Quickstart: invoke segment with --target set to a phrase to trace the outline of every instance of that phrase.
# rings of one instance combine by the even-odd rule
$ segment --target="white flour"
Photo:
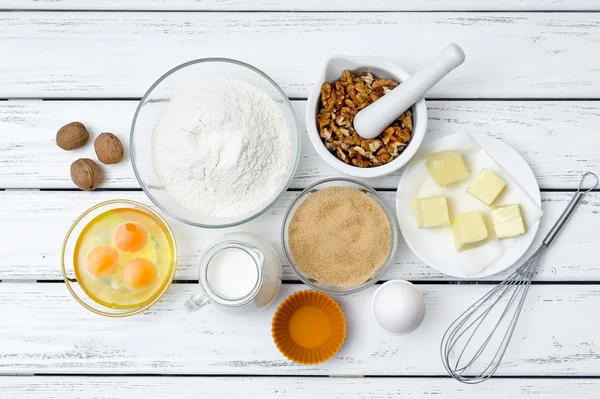
[[[292,162],[292,144],[282,112],[271,98],[258,88],[237,79],[216,78],[207,80],[173,97],[158,122],[153,133],[153,155],[155,172],[169,194],[182,205],[198,215],[217,217],[234,217],[257,211],[273,199],[287,182]]]

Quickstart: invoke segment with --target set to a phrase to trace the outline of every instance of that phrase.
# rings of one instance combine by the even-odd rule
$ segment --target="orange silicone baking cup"
[[[280,352],[288,359],[298,364],[312,365],[324,362],[332,358],[340,349],[345,339],[346,331],[346,325],[344,316],[340,307],[332,298],[322,293],[310,289],[292,294],[281,303],[274,315],[272,323],[272,335],[275,343]]]

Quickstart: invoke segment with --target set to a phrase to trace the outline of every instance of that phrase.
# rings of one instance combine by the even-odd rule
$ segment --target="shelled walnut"
[[[373,167],[382,165],[389,162],[398,157],[410,141],[413,130],[412,113],[410,109],[402,114],[375,139],[365,140],[357,134],[353,127],[353,120],[358,111],[371,104],[396,87],[400,84],[393,80],[374,77],[371,73],[363,72],[362,76],[353,75],[349,70],[345,70],[340,79],[331,84],[325,81],[321,88],[321,107],[316,121],[320,136],[328,150],[345,163],[360,167]]]

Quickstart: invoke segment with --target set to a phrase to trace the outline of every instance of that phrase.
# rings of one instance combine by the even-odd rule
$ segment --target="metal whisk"
[[[598,178],[594,173],[588,172],[583,175],[577,191],[536,252],[513,272],[510,276],[472,305],[449,326],[442,339],[441,346],[441,354],[443,365],[451,376],[461,382],[468,384],[480,383],[491,377],[499,367],[509,344],[530,286],[532,277],[541,257],[557,236],[587,193],[598,186]],[[586,191],[581,190],[587,176],[595,178],[595,184]],[[489,355],[491,360],[486,362]]]

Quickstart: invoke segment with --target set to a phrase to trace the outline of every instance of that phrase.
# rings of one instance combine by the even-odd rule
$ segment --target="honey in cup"
[[[174,247],[163,224],[148,213],[133,208],[116,208],[98,215],[84,228],[77,241],[74,253],[74,269],[77,280],[88,296],[101,305],[117,309],[123,309],[141,306],[155,299],[169,282],[170,271],[174,264]]]

